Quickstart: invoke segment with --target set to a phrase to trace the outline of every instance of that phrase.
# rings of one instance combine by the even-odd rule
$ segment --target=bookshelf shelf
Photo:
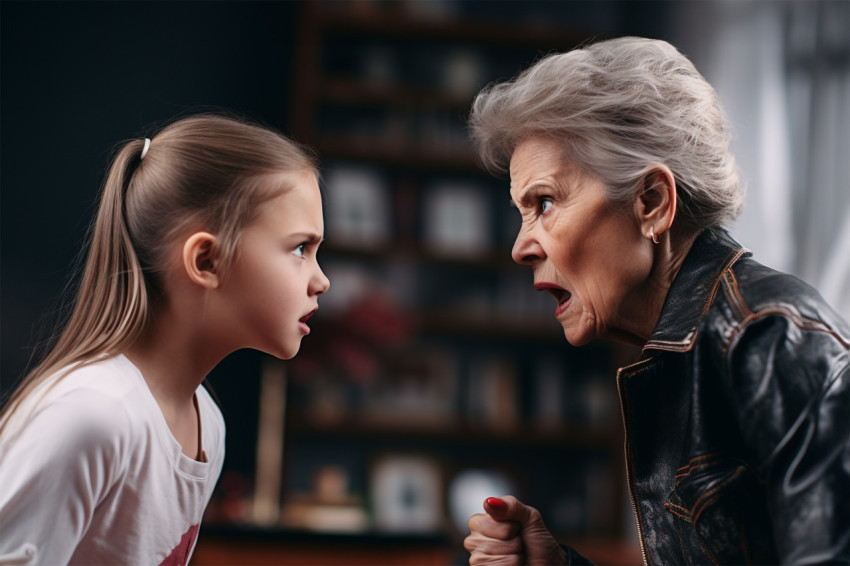
[[[448,93],[441,89],[395,83],[391,84],[384,82],[365,82],[355,77],[329,77],[324,79],[319,90],[320,96],[327,100],[338,104],[351,105],[368,104],[404,108],[427,108],[448,110],[464,116],[468,113],[472,99],[470,95]]]
[[[480,337],[531,339],[538,340],[543,343],[564,344],[564,338],[562,328],[553,320],[544,321],[538,318],[491,314],[468,315],[451,312],[432,311],[421,315],[421,328],[426,331],[443,333],[447,335],[466,335]]]
[[[506,449],[528,451],[568,446],[576,448],[590,448],[606,446],[617,432],[608,427],[583,424],[559,424],[557,429],[547,426],[525,425],[502,429],[484,425],[471,425],[457,418],[424,419],[397,417],[380,418],[363,415],[327,420],[301,415],[293,415],[287,424],[290,434],[317,436],[330,436],[342,439],[368,437],[374,440],[387,439],[414,439],[421,442],[435,442],[456,447],[491,445],[497,445]]]
[[[458,550],[461,546],[457,539],[444,533],[428,534],[407,533],[395,534],[369,532],[353,534],[316,532],[308,530],[274,527],[262,527],[243,525],[210,525],[200,529],[198,546],[192,560],[195,566],[228,566],[234,564],[272,565],[295,564],[302,566],[396,566],[400,564],[410,565],[443,566],[456,563],[463,558]],[[639,550],[633,543],[619,539],[587,537],[575,540],[574,546],[598,563],[614,563],[626,566],[643,564]]]
[[[507,250],[491,250],[467,254],[459,254],[453,255],[431,250],[419,243],[398,241],[371,245],[350,244],[344,241],[329,240],[323,244],[320,252],[322,257],[339,257],[355,259],[370,262],[403,261],[413,260],[428,266],[450,267],[470,271],[499,271],[517,273],[528,273],[528,268],[514,263]]]
[[[479,169],[469,147],[460,146],[448,149],[435,144],[407,141],[400,139],[367,135],[338,135],[322,134],[314,139],[313,145],[320,154],[329,158],[360,161],[381,165],[401,166],[418,168],[437,167],[444,170],[474,172]]]
[[[406,533],[402,534],[378,533],[329,533],[279,527],[262,527],[251,525],[212,525],[201,528],[198,544],[191,563],[196,566],[227,566],[235,564],[251,564],[256,566],[290,564],[302,566],[395,566],[399,564],[430,566],[450,564],[454,556],[454,542],[441,533],[429,534]]]

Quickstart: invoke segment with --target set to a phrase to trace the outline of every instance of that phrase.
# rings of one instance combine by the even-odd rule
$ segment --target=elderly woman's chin
[[[575,347],[580,347],[585,345],[595,338],[596,336],[589,335],[585,333],[571,334],[570,330],[565,328],[564,333],[565,337],[569,344]]]
[[[620,342],[640,346],[647,340],[615,325],[606,324],[589,315],[583,315],[579,320],[564,318],[559,320],[562,326],[566,340],[574,347],[581,347],[594,340],[603,340]]]
[[[558,320],[562,326],[566,340],[573,346],[578,347],[583,346],[592,340],[605,337],[599,333],[597,328],[591,317],[579,315],[580,316],[570,316],[571,313],[567,312],[562,315]],[[570,308],[574,308],[579,305],[571,305]]]

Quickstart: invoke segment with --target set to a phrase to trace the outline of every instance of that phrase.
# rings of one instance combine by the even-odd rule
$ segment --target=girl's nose
[[[326,292],[329,288],[330,284],[329,280],[321,268],[317,266],[317,275],[318,276],[314,277],[312,288],[313,294],[320,295]]]

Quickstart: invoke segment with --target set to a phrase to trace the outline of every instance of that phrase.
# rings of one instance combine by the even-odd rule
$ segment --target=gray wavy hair
[[[544,135],[563,142],[564,157],[605,184],[609,201],[622,206],[629,205],[644,187],[645,175],[660,163],[672,170],[677,184],[678,216],[693,232],[732,221],[741,210],[744,192],[735,160],[729,149],[729,131],[716,92],[684,55],[666,41],[626,37],[596,43],[567,53],[546,56],[513,80],[485,87],[474,100],[469,122],[472,139],[483,165],[492,173],[505,173],[516,145],[529,138]]]

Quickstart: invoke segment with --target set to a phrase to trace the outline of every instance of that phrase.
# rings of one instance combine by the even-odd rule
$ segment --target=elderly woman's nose
[[[538,241],[529,234],[527,230],[521,229],[512,248],[512,258],[517,263],[530,265],[535,261],[545,258],[545,253]]]

